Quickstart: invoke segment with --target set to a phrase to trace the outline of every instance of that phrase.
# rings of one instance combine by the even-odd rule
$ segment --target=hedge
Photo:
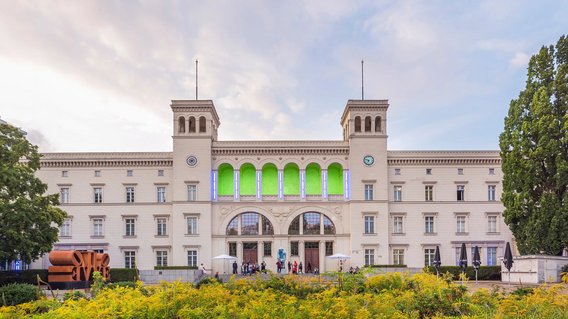
[[[27,302],[33,301],[38,299],[38,289],[36,286],[29,284],[22,284],[14,283],[1,287],[0,288],[0,305],[7,306],[11,306],[16,305]]]
[[[478,280],[501,280],[501,266],[481,266],[478,270]],[[440,274],[448,273],[453,274],[454,280],[459,280],[459,277],[462,272],[461,267],[457,266],[440,266]],[[472,266],[466,268],[466,277],[472,280],[475,280],[475,270]],[[436,274],[436,270],[434,266],[430,266],[425,268],[431,273]]]
[[[46,269],[33,269],[29,270],[25,270],[15,271],[17,270],[0,271],[0,286],[7,285],[13,283],[24,283],[36,285],[37,281],[36,277],[38,274],[43,281],[47,281],[47,273],[48,273]]]
[[[117,282],[134,281],[138,278],[138,274],[136,269],[128,268],[111,268],[110,271],[110,282]]]
[[[199,268],[196,266],[154,266],[154,270],[195,270]]]
[[[407,268],[407,265],[399,265],[388,264],[384,265],[372,265],[366,266],[364,267],[377,268]]]

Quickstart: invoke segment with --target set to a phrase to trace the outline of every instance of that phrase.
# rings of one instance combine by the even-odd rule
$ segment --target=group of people
[[[256,262],[246,262],[245,264],[244,260],[241,265],[241,274],[243,275],[247,275],[251,276],[259,272],[261,273],[265,273],[266,271],[266,264],[263,260],[259,266]],[[236,261],[234,261],[232,265],[232,273],[234,274],[238,274],[238,265]]]
[[[287,267],[288,273],[297,274],[304,274],[304,267],[302,262],[300,260],[299,264],[297,261],[292,262],[288,260]],[[311,262],[309,260],[306,267],[306,273],[320,274],[319,273],[319,269],[316,267],[312,268]],[[277,273],[282,273],[282,270],[285,270],[286,265],[283,261],[279,260],[278,260],[276,264],[277,268]]]

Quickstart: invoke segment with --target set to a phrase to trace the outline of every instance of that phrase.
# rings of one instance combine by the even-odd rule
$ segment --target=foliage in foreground
[[[268,280],[232,280],[225,285],[217,283],[204,284],[197,288],[190,284],[176,283],[163,283],[159,286],[143,287],[140,283],[135,287],[104,288],[91,300],[83,298],[70,298],[63,302],[45,299],[16,306],[0,308],[0,318],[197,318],[417,318],[448,317],[517,318],[527,317],[538,318],[568,318],[568,295],[559,293],[559,287],[541,287],[528,294],[504,294],[496,290],[481,289],[470,294],[465,287],[456,284],[447,278],[438,279],[433,274],[417,274],[412,276],[398,273],[391,273],[367,278],[356,275],[338,275],[325,281],[318,277],[299,277],[295,276],[275,277]]]

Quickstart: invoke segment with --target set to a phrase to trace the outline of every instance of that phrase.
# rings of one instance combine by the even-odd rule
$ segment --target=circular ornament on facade
[[[198,162],[197,157],[191,155],[186,158],[186,164],[191,167],[192,167],[196,166]]]
[[[363,163],[367,166],[371,166],[373,165],[375,160],[374,161],[374,157],[370,155],[365,155],[363,159]]]

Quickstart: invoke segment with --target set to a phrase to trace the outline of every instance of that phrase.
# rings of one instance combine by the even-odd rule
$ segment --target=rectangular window
[[[168,252],[164,250],[158,250],[160,251],[156,251],[156,266],[165,267],[169,266],[168,265]]]
[[[158,218],[156,219],[157,227],[157,236],[167,236],[167,219],[165,218]]]
[[[402,186],[398,185],[397,185],[395,186],[394,187],[394,201],[401,201],[402,199]]]
[[[459,233],[466,233],[466,216],[456,216],[456,221],[457,225],[456,232]]]
[[[491,233],[496,233],[497,231],[497,216],[493,215],[489,215],[488,217],[487,215],[488,225],[488,232]]]
[[[95,170],[94,172],[94,176],[97,177],[101,177],[101,171],[99,170]]]
[[[229,242],[229,255],[235,257],[237,257],[237,243],[235,242]]]
[[[434,233],[434,216],[426,216],[424,217],[425,225],[425,233],[431,234]]]
[[[374,261],[375,251],[374,249],[365,249],[365,266],[369,266],[374,265]]]
[[[405,265],[404,260],[404,249],[393,249],[393,264],[398,265]]]
[[[431,175],[432,173],[432,169],[431,168],[427,168],[426,171],[426,175]]]
[[[162,186],[158,186],[160,187],[157,187],[157,202],[162,203],[166,202],[166,188]]]
[[[103,201],[103,195],[102,188],[98,187],[94,187],[96,188],[93,188],[94,192],[94,203],[102,203]]]
[[[164,170],[158,170],[158,176],[164,176]]]
[[[92,218],[93,228],[93,236],[96,237],[103,237],[104,235],[104,220],[101,218],[94,218],[93,220]]]
[[[299,254],[299,246],[298,241],[294,241],[290,242],[290,252],[291,256],[298,256]]]
[[[394,216],[393,219],[393,233],[398,234],[402,234],[403,232],[403,217],[401,216]]]
[[[263,245],[263,254],[265,257],[269,257],[272,256],[272,242],[264,242]]]
[[[68,171],[62,171],[62,173],[61,171],[62,175],[61,173],[62,177],[68,177]]]
[[[127,187],[126,188],[126,202],[129,203],[134,203],[134,188],[133,186],[129,186]]]
[[[187,185],[188,197],[188,201],[196,201],[197,199],[197,185]]]
[[[365,184],[364,188],[365,194],[365,200],[369,201],[373,200],[373,185],[371,184]]]
[[[487,247],[487,266],[493,266],[497,265],[497,247]]]
[[[60,203],[63,204],[69,203],[69,188],[67,187],[65,187],[60,189]]]
[[[458,175],[463,175],[464,173],[464,172],[463,168],[458,168],[457,171]]]
[[[187,217],[187,235],[197,235],[198,233],[198,221],[197,217]]]
[[[495,173],[495,169],[493,168],[489,168],[489,175],[494,175]]]
[[[333,255],[333,242],[331,241],[326,241],[325,244],[325,254],[326,256],[330,256]]]
[[[427,248],[429,249],[424,249],[424,265],[427,266],[432,266],[434,261],[435,255],[435,249],[433,249]]]
[[[61,225],[59,229],[59,236],[62,237],[71,237],[71,220],[67,218],[64,221]]]
[[[126,218],[125,221],[125,236],[135,236],[135,224],[136,220],[133,218]]]
[[[401,169],[397,168],[395,170],[395,175],[401,175]]]
[[[127,170],[127,175],[126,173],[127,177],[132,177],[133,175],[133,170]]]
[[[465,199],[465,186],[463,185],[457,185],[457,201],[464,201]]]
[[[124,251],[125,263],[125,268],[135,268],[136,266],[136,259],[135,255],[136,255],[135,251]]]
[[[433,201],[433,186],[431,185],[426,185],[425,188],[425,201]]]
[[[496,199],[496,185],[488,185],[488,201],[495,201]]]
[[[374,234],[375,232],[375,217],[373,216],[365,216],[364,218],[364,222],[365,234]]]
[[[187,252],[188,266],[191,267],[197,267],[198,265],[197,254],[197,250],[188,250]]]

